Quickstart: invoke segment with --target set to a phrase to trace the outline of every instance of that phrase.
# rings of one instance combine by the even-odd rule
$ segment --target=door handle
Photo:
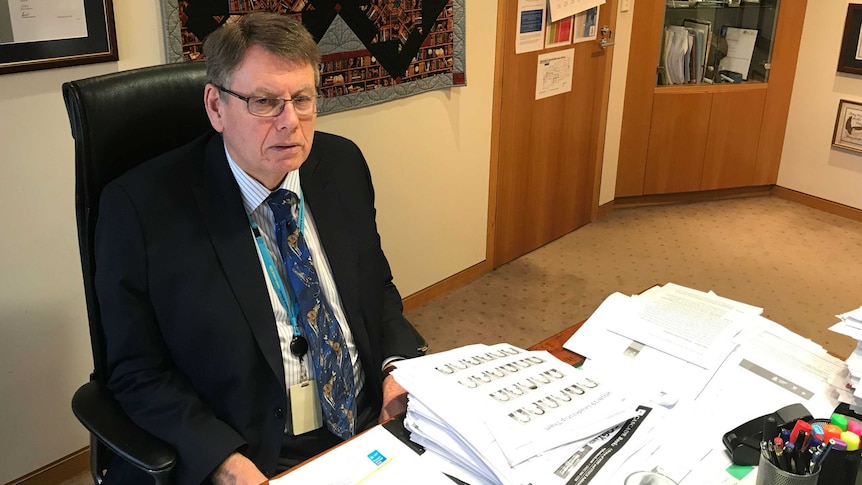
[[[613,37],[613,31],[606,25],[600,29],[601,37],[603,37],[599,41],[599,46],[603,49],[615,45],[615,42],[611,40]]]

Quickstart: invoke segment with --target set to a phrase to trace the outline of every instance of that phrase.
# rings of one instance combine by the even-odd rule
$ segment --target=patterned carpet
[[[616,291],[632,295],[658,283],[672,282],[765,308],[763,315],[818,343],[843,359],[855,348],[855,341],[826,330],[837,321],[835,315],[862,306],[862,223],[839,217],[771,196],[674,205],[618,209],[603,218],[499,268],[468,285],[412,311],[407,315],[429,342],[431,352],[445,350],[470,343],[508,342],[525,348],[589,316],[606,296]]]

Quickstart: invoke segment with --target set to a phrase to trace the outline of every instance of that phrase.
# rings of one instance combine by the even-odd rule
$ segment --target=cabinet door
[[[695,191],[700,190],[704,157],[707,143],[712,101],[712,93],[682,93],[678,92],[665,93],[657,92],[654,96],[644,184],[644,194],[653,194]]]
[[[703,170],[701,190],[728,188],[754,185],[754,175],[765,100],[767,91],[763,89],[757,90],[714,93],[710,119],[710,125]]]

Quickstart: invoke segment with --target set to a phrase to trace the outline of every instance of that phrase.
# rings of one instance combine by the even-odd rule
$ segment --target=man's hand
[[[378,422],[382,423],[406,411],[407,407],[407,391],[390,375],[383,380],[383,403]]]
[[[269,484],[268,480],[248,458],[239,453],[234,453],[227,458],[222,463],[215,471],[212,476],[213,485],[254,485]]]

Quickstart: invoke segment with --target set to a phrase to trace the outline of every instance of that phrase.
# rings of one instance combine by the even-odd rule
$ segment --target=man
[[[257,483],[405,409],[406,393],[387,373],[393,360],[418,356],[417,335],[402,314],[402,305],[376,230],[372,183],[366,162],[356,145],[343,138],[314,131],[319,58],[316,43],[299,23],[282,15],[255,13],[215,31],[204,43],[208,79],[203,100],[214,131],[140,166],[108,185],[102,194],[96,239],[96,285],[107,341],[111,391],[135,423],[175,447],[179,459],[173,475],[178,484],[217,483]],[[107,481],[126,484],[137,481],[128,465],[119,462],[108,470]]]

